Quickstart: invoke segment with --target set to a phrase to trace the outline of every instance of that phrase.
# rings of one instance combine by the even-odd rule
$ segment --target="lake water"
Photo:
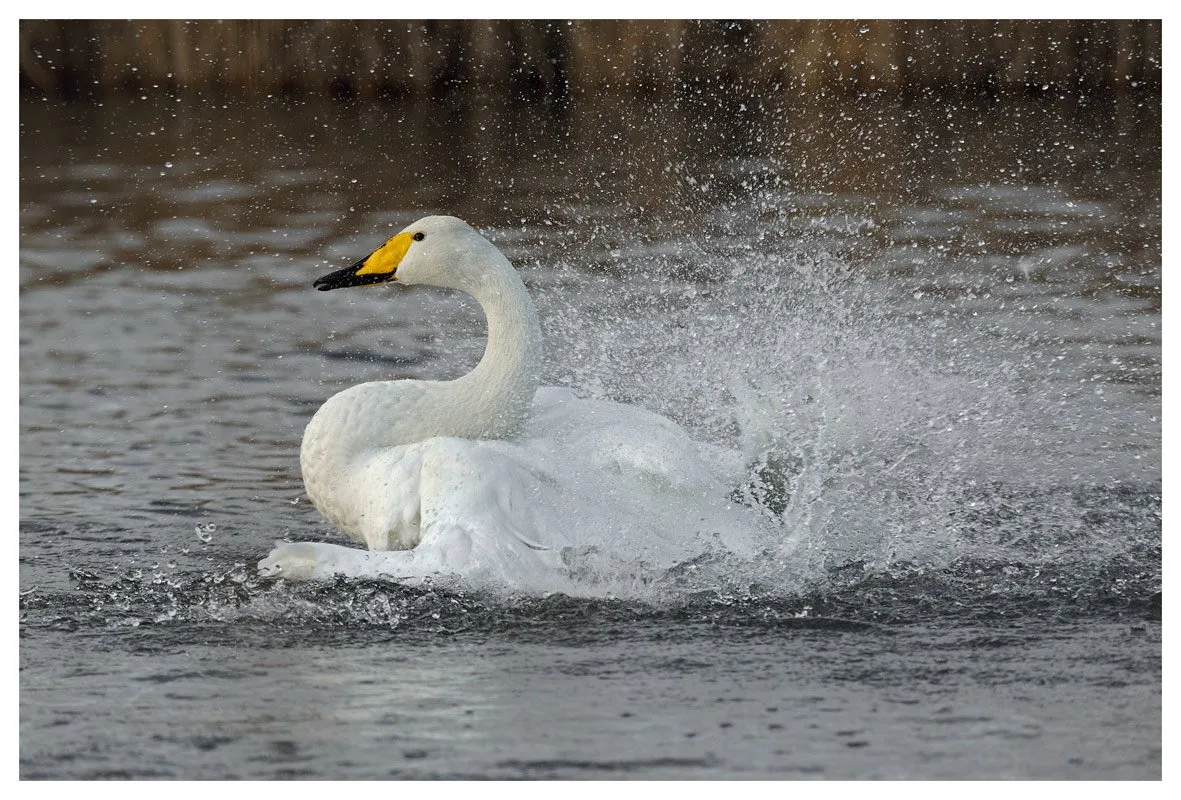
[[[1159,100],[1045,99],[998,102],[754,96],[672,103],[597,96],[555,110],[471,103],[351,106],[314,100],[226,101],[155,93],[91,106],[22,101],[20,112],[20,775],[25,779],[214,778],[975,778],[1160,779],[1161,771],[1161,127]],[[689,565],[638,591],[502,597],[368,580],[302,585],[258,579],[253,567],[277,539],[341,541],[303,496],[297,457],[303,426],[322,401],[346,385],[377,378],[458,376],[480,357],[483,318],[471,300],[434,290],[315,293],[312,279],[354,261],[412,219],[434,212],[464,216],[511,257],[535,295],[547,337],[546,383],[663,412],[703,439],[728,445],[755,406],[775,434],[782,546],[757,563]]]

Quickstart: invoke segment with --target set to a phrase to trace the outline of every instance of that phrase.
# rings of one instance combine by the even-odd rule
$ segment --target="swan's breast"
[[[424,413],[423,403],[426,387],[425,382],[404,380],[363,383],[349,388],[334,395],[319,408],[305,430],[300,458],[314,461],[347,459],[375,447],[388,447],[420,441],[429,436],[423,429],[430,424],[429,415]]]
[[[320,407],[306,427],[300,451],[301,469],[308,497],[330,522],[355,537],[364,518],[371,516],[375,503],[384,503],[390,489],[392,476],[375,476],[375,456],[385,454],[378,462],[393,471],[401,446],[425,439],[421,428],[424,384],[417,381],[389,381],[359,384],[334,395]]]

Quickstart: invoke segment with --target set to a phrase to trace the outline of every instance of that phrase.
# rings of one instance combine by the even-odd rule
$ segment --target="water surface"
[[[1160,115],[1149,103],[1064,100],[977,102],[735,98],[724,103],[575,102],[565,109],[433,104],[352,107],[311,101],[232,102],[152,93],[98,107],[21,104],[20,410],[21,776],[27,778],[1160,778],[1161,382]],[[774,432],[775,521],[783,541],[757,563],[696,563],[626,593],[588,581],[586,596],[502,598],[369,581],[305,587],[257,580],[252,567],[276,539],[340,541],[302,496],[297,450],[305,421],[333,391],[375,377],[454,377],[479,359],[483,320],[470,300],[433,290],[314,293],[310,280],[354,260],[408,221],[430,212],[455,213],[480,228],[516,263],[537,300],[547,338],[546,382],[667,413],[702,439],[730,445],[754,419]]]

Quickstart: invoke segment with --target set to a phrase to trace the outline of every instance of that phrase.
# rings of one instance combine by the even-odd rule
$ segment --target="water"
[[[96,106],[21,105],[20,411],[21,775],[26,778],[1160,778],[1161,768],[1161,253],[1159,109],[1133,101],[892,102],[870,98],[783,103],[738,96],[720,105],[577,102],[560,112],[479,104],[351,107],[310,101],[247,104],[155,94]],[[297,449],[306,419],[334,390],[375,377],[453,377],[479,359],[483,320],[470,300],[433,290],[351,292],[337,303],[310,289],[310,279],[353,260],[409,220],[442,210],[479,226],[517,264],[537,299],[548,341],[547,383],[654,409],[720,445],[757,433],[770,454],[745,498],[765,506],[775,544],[755,563],[694,562],[629,591],[588,581],[581,596],[511,597],[365,581],[299,586],[258,580],[252,567],[276,539],[339,541],[301,494]]]

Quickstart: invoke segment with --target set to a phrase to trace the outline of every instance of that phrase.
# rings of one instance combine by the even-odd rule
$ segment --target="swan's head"
[[[498,260],[507,263],[493,245],[461,219],[448,216],[427,216],[408,226],[366,257],[349,267],[326,275],[316,280],[313,285],[322,291],[339,288],[395,282],[411,285],[424,284],[470,291],[480,280],[485,270]]]

